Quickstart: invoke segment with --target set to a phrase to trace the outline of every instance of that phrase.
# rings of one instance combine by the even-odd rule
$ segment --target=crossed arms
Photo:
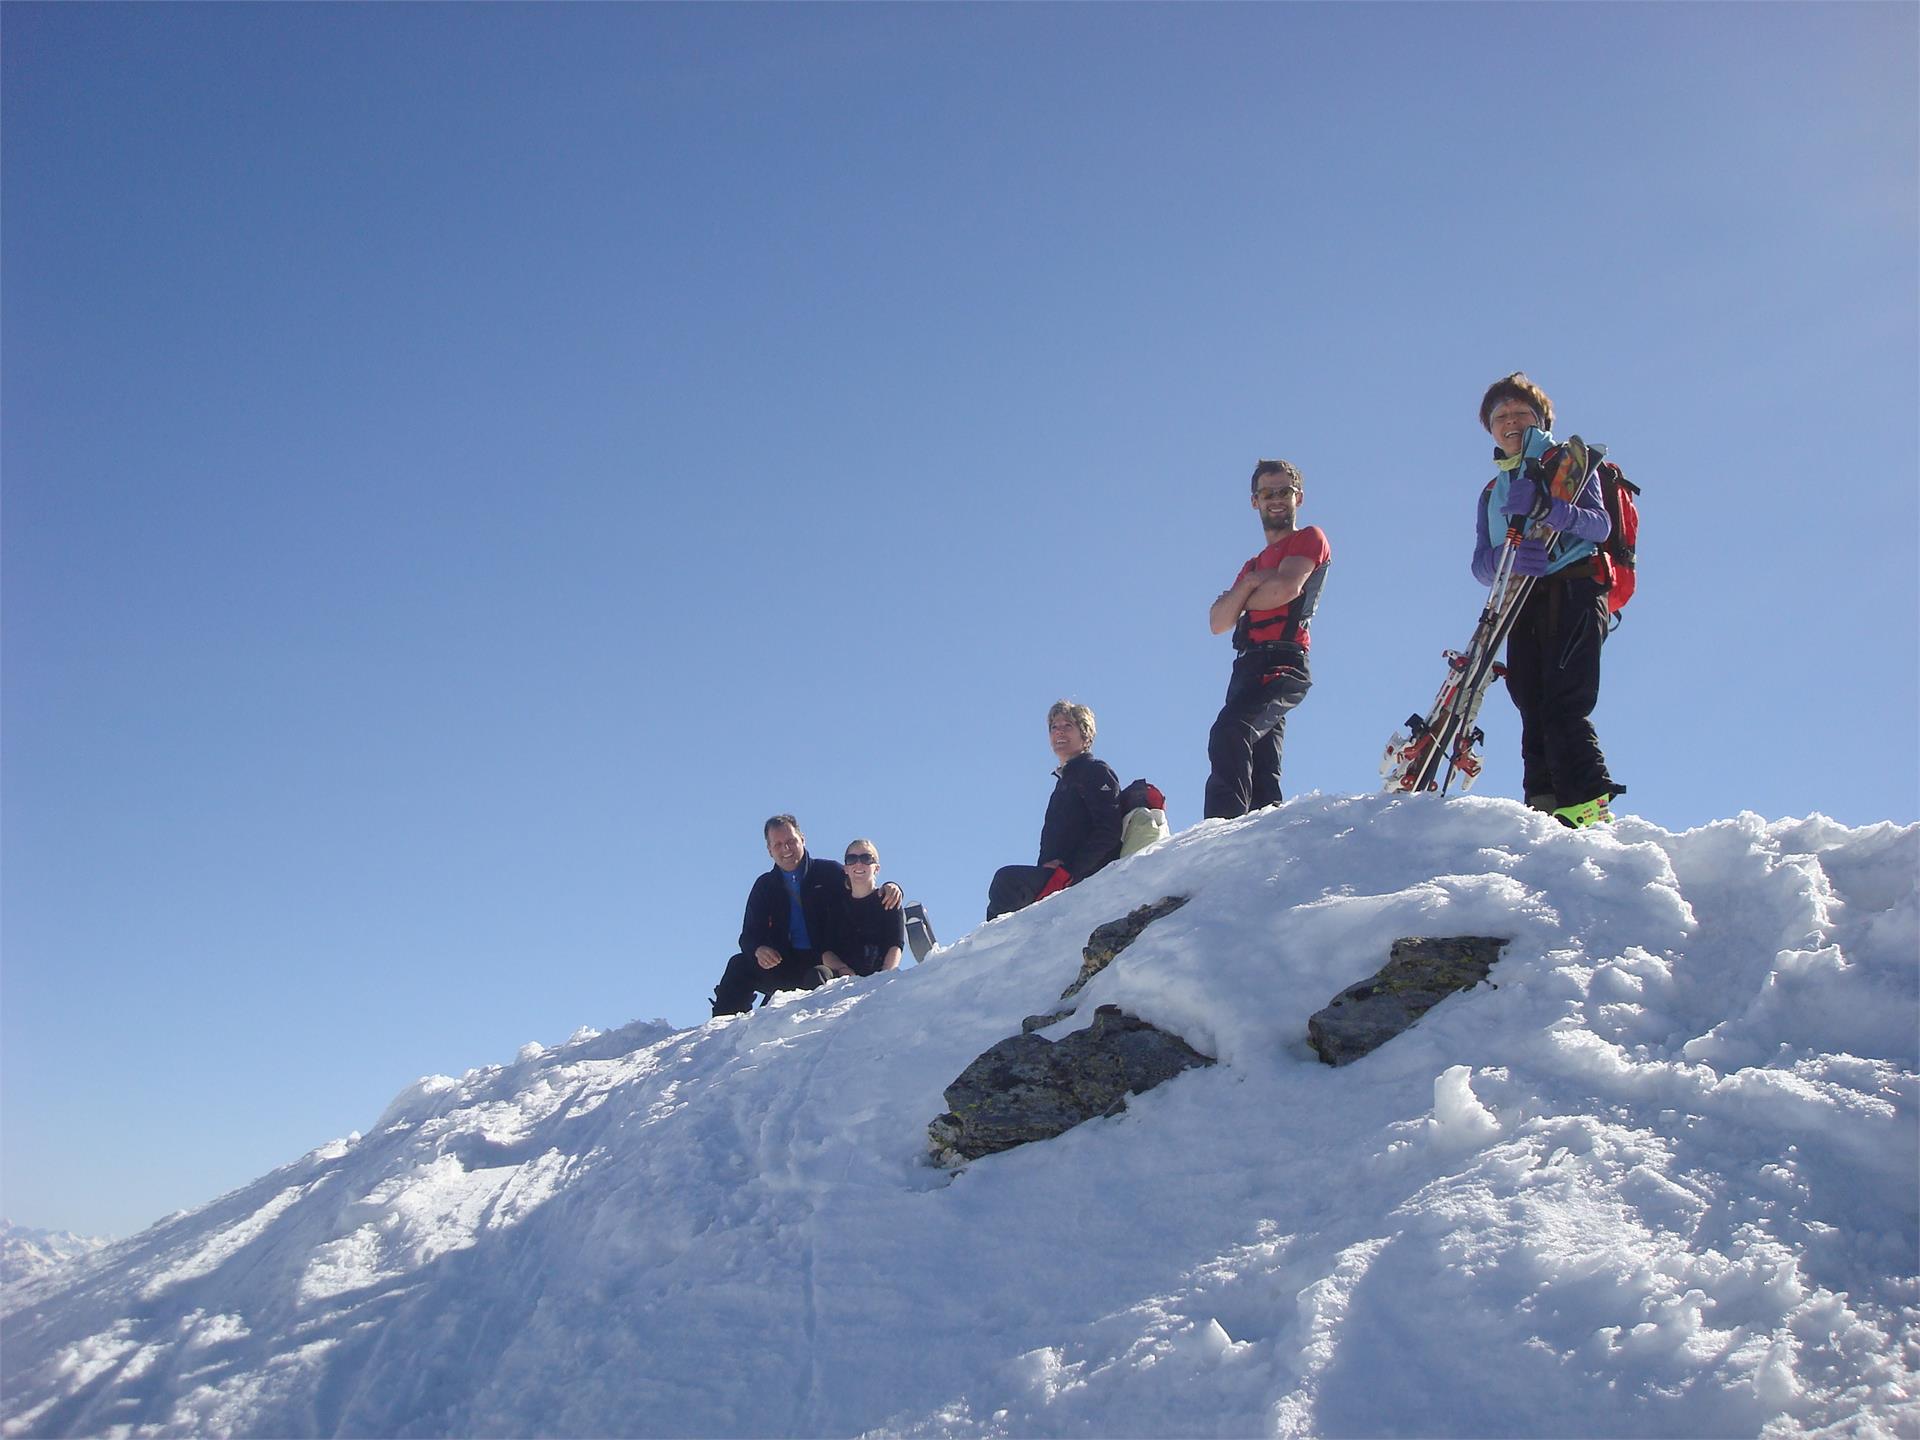
[[[1314,568],[1315,561],[1308,556],[1295,555],[1284,558],[1276,568],[1263,570],[1252,568],[1251,562],[1230,588],[1217,597],[1210,607],[1209,620],[1212,633],[1220,634],[1232,629],[1243,612],[1249,610],[1274,610],[1288,604],[1299,596]]]

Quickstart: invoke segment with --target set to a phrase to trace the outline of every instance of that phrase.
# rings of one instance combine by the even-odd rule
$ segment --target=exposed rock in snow
[[[1176,910],[1186,903],[1185,896],[1167,896],[1151,904],[1138,907],[1122,918],[1105,923],[1094,930],[1083,948],[1081,969],[1076,979],[1061,992],[1060,1001],[1065,1003],[1077,995],[1093,977],[1103,970],[1155,920]],[[1075,1013],[1075,1007],[1063,1004],[1045,1014],[1027,1017],[1022,1023],[1023,1033],[1030,1033],[1050,1026]]]
[[[943,1093],[950,1110],[929,1124],[929,1140],[937,1163],[953,1165],[1035,1141],[1053,1138],[1090,1119],[1123,1113],[1128,1095],[1144,1094],[1187,1070],[1215,1063],[1179,1038],[1110,1006],[1098,1007],[1091,1025],[1053,1042],[1034,1032],[1005,1039],[978,1057]]]
[[[1486,979],[1506,940],[1495,937],[1462,936],[1458,937],[1409,937],[1394,941],[1387,964],[1367,979],[1347,988],[1308,1020],[1308,1039],[1325,1064],[1337,1066],[1352,1063],[1408,1029],[1435,1005],[1452,994],[1471,989]]]

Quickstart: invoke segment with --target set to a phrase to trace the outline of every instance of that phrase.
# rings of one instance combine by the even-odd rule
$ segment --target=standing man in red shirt
[[[1316,608],[1332,551],[1319,527],[1294,528],[1304,489],[1299,470],[1287,460],[1261,459],[1252,474],[1252,508],[1260,515],[1267,547],[1244,565],[1232,586],[1213,601],[1208,618],[1214,635],[1232,630],[1236,655],[1224,704],[1209,736],[1210,775],[1205,788],[1206,818],[1232,818],[1279,801],[1282,741],[1287,713],[1303,699],[1311,683],[1308,666],[1309,622]]]

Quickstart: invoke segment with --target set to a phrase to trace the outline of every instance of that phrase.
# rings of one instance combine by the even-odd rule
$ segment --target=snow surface
[[[1677,835],[1634,820],[1576,834],[1504,800],[1310,796],[1241,821],[1205,823],[892,975],[850,981],[694,1030],[639,1023],[407,1088],[374,1126],[10,1297],[3,1370],[6,1435],[1755,1435],[1919,1433],[1920,829],[1740,817]],[[1080,1014],[1113,1003],[1178,1033],[1222,1062],[1135,1099],[1126,1113],[949,1173],[928,1163],[925,1131],[949,1080],[1072,981],[1092,928],[1164,894],[1191,894],[1090,984]],[[1307,1016],[1380,965],[1401,935],[1510,935],[1490,984],[1444,1002],[1408,1034],[1342,1070],[1320,1065],[1304,1042]]]

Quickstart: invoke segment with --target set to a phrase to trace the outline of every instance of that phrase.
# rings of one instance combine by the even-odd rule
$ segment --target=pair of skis
[[[1436,789],[1444,795],[1457,776],[1465,793],[1481,773],[1483,762],[1478,748],[1486,738],[1476,722],[1487,689],[1506,672],[1497,658],[1534,584],[1534,577],[1513,575],[1513,565],[1527,522],[1524,516],[1512,516],[1486,603],[1465,651],[1443,651],[1449,669],[1431,709],[1423,716],[1415,713],[1388,741],[1380,769],[1386,791],[1409,794]],[[1573,500],[1586,476],[1589,448],[1576,435],[1550,453],[1554,473],[1541,482],[1552,497]],[[1552,531],[1538,526],[1533,538],[1551,538]]]
[[[1443,651],[1449,670],[1427,715],[1415,714],[1389,739],[1380,769],[1386,791],[1412,793],[1437,789],[1444,795],[1456,776],[1461,777],[1460,791],[1469,790],[1484,766],[1478,747],[1486,738],[1475,722],[1488,688],[1505,674],[1505,666],[1496,659],[1533,585],[1533,576],[1512,576],[1512,562],[1521,537],[1517,520],[1509,530],[1485,607],[1465,650]]]

